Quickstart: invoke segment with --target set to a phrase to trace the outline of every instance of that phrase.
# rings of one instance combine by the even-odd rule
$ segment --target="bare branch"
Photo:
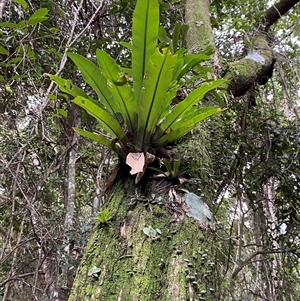
[[[266,31],[268,30],[270,26],[271,26],[275,23],[286,13],[298,3],[300,2],[300,0],[282,0],[278,2],[270,7],[266,12],[264,19],[264,23],[266,27]]]

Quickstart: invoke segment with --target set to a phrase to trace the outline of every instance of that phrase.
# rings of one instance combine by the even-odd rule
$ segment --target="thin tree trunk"
[[[70,144],[70,148],[68,165],[67,182],[67,193],[66,206],[65,227],[66,231],[72,230],[74,221],[76,207],[75,203],[76,195],[76,162],[78,158],[78,154],[79,136],[80,135],[73,131],[73,136],[72,140]],[[78,108],[75,105],[71,105],[71,112],[73,116],[73,126],[80,127],[81,123],[81,120]]]

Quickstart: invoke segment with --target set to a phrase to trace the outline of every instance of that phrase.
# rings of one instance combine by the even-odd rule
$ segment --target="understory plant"
[[[183,100],[177,103],[172,102],[179,90],[193,79],[199,81],[205,71],[207,74],[207,67],[201,67],[199,63],[210,59],[209,51],[196,54],[188,53],[182,46],[187,27],[177,23],[174,29],[172,39],[167,37],[166,31],[159,24],[159,9],[158,0],[138,0],[133,14],[132,43],[123,43],[131,52],[132,69],[121,68],[109,54],[99,48],[96,52],[97,65],[77,53],[68,53],[69,58],[74,62],[80,71],[84,80],[97,94],[98,99],[94,99],[84,91],[70,81],[54,75],[48,75],[58,85],[61,91],[74,97],[73,102],[84,109],[87,113],[96,118],[102,131],[93,132],[78,128],[73,129],[78,133],[112,149],[132,168],[131,174],[137,174],[136,183],[141,178],[148,164],[161,154],[161,149],[168,144],[177,140],[192,130],[196,124],[213,115],[223,111],[224,107],[207,106],[203,107],[198,104],[207,92],[211,91],[221,99],[216,91],[225,81],[221,79],[215,80],[203,80],[199,87],[190,92]]]

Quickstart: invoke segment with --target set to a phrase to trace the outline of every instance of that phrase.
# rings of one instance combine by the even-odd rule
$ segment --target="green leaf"
[[[28,23],[28,25],[34,25],[38,23],[42,22],[48,19],[47,15],[48,13],[48,9],[46,8],[41,8],[39,9],[33,13],[33,15],[29,18]]]
[[[181,163],[180,159],[174,159],[173,164],[173,176],[176,177],[178,175],[179,169]]]
[[[161,169],[153,167],[146,167],[149,169],[155,171],[159,174],[161,174],[165,176],[166,177],[168,177],[169,173],[168,175],[168,172],[165,172]]]
[[[172,167],[169,161],[167,160],[163,160],[163,163],[167,170],[167,171],[172,178],[172,176],[173,172]]]
[[[66,118],[68,117],[68,112],[66,110],[62,109],[58,109],[58,113],[62,116]]]
[[[104,223],[104,224],[109,222],[109,219],[110,221],[112,217],[112,213],[107,209],[103,209],[102,211],[99,211],[97,217],[94,218],[100,223]]]
[[[176,80],[180,79],[180,76],[179,76],[182,71],[184,64],[184,59],[182,58],[178,58],[177,62],[174,68],[173,74],[172,76],[173,80],[174,80],[178,81]]]
[[[189,126],[191,127],[180,128],[170,132],[171,133],[166,134],[160,138],[157,142],[154,143],[154,147],[157,149],[161,148],[163,146],[168,144],[169,143],[176,141],[185,135],[189,132],[195,127],[193,126]]]
[[[176,141],[178,140],[189,132],[194,128],[196,124],[206,119],[207,118],[219,113],[225,110],[225,109],[214,107],[203,107],[205,108],[196,109],[195,111],[191,110],[192,112],[173,124],[171,128],[173,130],[168,133],[164,135],[155,143],[155,148],[159,148],[171,142]]]
[[[10,28],[18,28],[18,24],[9,22],[1,22],[0,25],[0,27],[4,27],[5,29],[5,27]]]
[[[210,55],[207,55],[205,51],[198,54],[188,54],[184,56],[184,64],[182,69],[177,78],[178,80],[184,76],[187,73],[195,66],[198,64],[199,64],[199,62],[208,60],[210,57]]]
[[[190,93],[184,100],[174,107],[174,109],[167,115],[165,119],[160,126],[160,128],[155,135],[154,138],[156,140],[162,136],[176,121],[178,121],[183,118],[185,114],[189,113],[189,109],[195,104],[201,100],[205,95],[208,92],[216,88],[222,84],[226,82],[226,80],[220,79],[215,81],[207,83],[201,86]]]
[[[55,27],[53,27],[48,30],[53,34],[57,34],[59,31],[59,29]]]
[[[143,79],[147,66],[149,60],[156,48],[158,38],[159,16],[159,8],[157,0],[138,0],[135,8],[133,16],[132,39],[132,72],[134,93],[137,100],[139,100],[142,87],[142,83]]]
[[[177,60],[177,55],[171,55],[170,50],[167,47],[160,52],[158,48],[153,54],[149,62],[143,83],[143,87],[139,104],[138,125],[137,138],[136,142],[137,150],[144,151],[150,146],[150,141],[151,135],[156,131],[156,125],[164,111],[169,104],[170,103],[168,99],[166,101],[165,96],[169,89],[172,78],[173,70]]]
[[[167,33],[164,27],[160,26],[158,30],[158,38],[160,41],[161,42],[165,43],[165,45],[169,45],[171,43],[171,39],[167,36]]]
[[[192,111],[190,114],[188,114],[182,119],[174,123],[170,129],[175,130],[182,127],[188,127],[194,125],[194,126],[198,123],[206,119],[207,118],[219,113],[220,113],[226,109],[224,109],[216,107],[204,107]]]
[[[18,32],[23,34],[23,35],[27,33],[27,29],[26,29],[23,28],[27,27],[27,25],[25,21],[26,20],[22,20],[16,25],[18,25],[18,29],[23,29],[25,29],[22,31],[20,30]]]
[[[131,68],[121,67],[120,68],[121,72],[125,73],[127,76],[132,76],[132,69]]]
[[[120,118],[118,113],[120,113],[120,108],[107,86],[107,80],[99,68],[93,63],[84,57],[78,54],[72,53],[68,53],[68,55],[79,69],[86,83],[90,85],[93,90],[95,91],[98,96],[100,101],[107,110],[120,122],[123,120]]]
[[[14,0],[12,1],[22,6],[22,8],[26,10],[28,7],[28,5],[26,1],[24,0]]]
[[[94,102],[89,99],[79,96],[78,96],[72,101],[76,104],[86,110],[88,114],[96,118],[101,126],[114,138],[118,138],[123,145],[125,148],[125,146],[127,142],[127,138],[122,128],[118,122],[104,109],[102,108]]]
[[[185,24],[185,25],[182,26],[181,31],[182,35],[180,47],[185,47],[185,42],[187,34],[189,27],[189,26]]]
[[[53,94],[48,94],[46,95],[48,99],[55,100],[57,100],[57,95]]]
[[[103,73],[106,77],[108,81],[108,89],[110,90],[118,104],[127,127],[130,132],[133,133],[136,127],[137,119],[137,105],[134,96],[133,92],[124,73],[120,69],[120,68],[112,58],[104,51],[98,49],[96,53],[97,59],[100,67]]]
[[[84,97],[85,98],[89,98],[89,97],[82,89],[75,85],[69,80],[63,79],[55,75],[47,74],[46,75],[50,77],[50,79],[56,83],[59,87],[59,89],[63,92],[73,96],[73,97],[80,96]]]
[[[226,101],[225,103],[226,95],[226,91],[224,94],[224,92],[221,94],[214,90],[213,92],[212,90],[212,93],[218,102],[221,107],[226,107]]]
[[[80,135],[84,137],[92,140],[100,144],[112,149],[114,151],[118,154],[124,159],[126,158],[126,154],[123,150],[122,148],[115,144],[115,142],[107,138],[100,134],[95,133],[78,128],[74,127],[73,130]]]
[[[175,53],[177,50],[180,33],[181,27],[182,26],[181,23],[176,23],[174,27],[173,34],[172,33],[172,38],[173,42],[172,40],[173,49],[172,53]]]
[[[130,50],[132,49],[132,44],[128,42],[123,41],[119,43],[120,45]]]
[[[9,53],[4,47],[0,45],[0,54],[8,55]]]

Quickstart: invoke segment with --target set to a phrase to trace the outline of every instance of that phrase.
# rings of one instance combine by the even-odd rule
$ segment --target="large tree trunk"
[[[190,218],[183,218],[181,210],[181,204],[174,202],[166,192],[166,187],[155,180],[146,179],[137,188],[134,184],[134,180],[123,177],[116,183],[111,191],[107,208],[114,216],[109,222],[96,225],[88,245],[73,287],[70,301],[99,300],[139,300],[143,301],[164,300],[197,300],[202,297],[210,297],[213,301],[218,299],[216,295],[217,288],[214,279],[215,270],[211,268],[213,264],[208,259],[207,242],[213,237],[210,231],[201,231],[198,224]],[[142,229],[150,227],[161,230],[161,235],[157,233],[152,237],[147,236]],[[101,269],[98,273],[92,273],[93,267]]]

